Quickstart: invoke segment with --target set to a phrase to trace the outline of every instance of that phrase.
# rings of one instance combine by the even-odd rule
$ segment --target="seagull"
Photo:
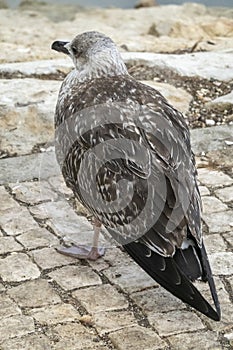
[[[93,216],[94,235],[92,247],[83,245],[60,249],[61,253],[86,259],[95,260],[104,255],[104,249],[98,245],[101,224],[117,244],[121,245],[140,267],[150,275],[159,284],[181,300],[215,321],[220,321],[220,308],[215,285],[202,236],[201,219],[201,201],[197,183],[197,173],[194,156],[190,144],[190,133],[183,115],[172,106],[168,102],[158,91],[136,80],[129,74],[117,47],[110,37],[95,31],[78,34],[71,42],[61,41],[52,42],[52,49],[67,55],[72,59],[75,67],[65,78],[60,89],[55,114],[55,151],[66,185],[71,188],[75,196]],[[193,284],[196,279],[208,282],[215,308],[205,299]]]

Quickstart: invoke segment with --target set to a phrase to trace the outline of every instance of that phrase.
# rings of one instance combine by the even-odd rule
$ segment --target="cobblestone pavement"
[[[0,160],[1,173],[0,182],[0,196],[1,200],[0,221],[0,350],[7,350],[50,350],[84,350],[91,349],[99,350],[116,349],[120,350],[189,349],[233,349],[233,209],[233,178],[222,171],[212,168],[199,168],[199,179],[204,208],[203,212],[205,240],[216,282],[222,309],[222,320],[217,324],[184,304],[160,287],[143,271],[118,247],[108,249],[104,258],[94,262],[81,261],[58,254],[56,248],[63,241],[87,241],[91,239],[92,227],[84,216],[76,214],[73,208],[74,203],[71,192],[66,188],[56,166],[53,151]],[[203,293],[207,293],[207,286],[199,282],[198,286]],[[82,208],[76,206],[76,211],[80,214]],[[198,160],[199,166],[203,166],[203,162]]]

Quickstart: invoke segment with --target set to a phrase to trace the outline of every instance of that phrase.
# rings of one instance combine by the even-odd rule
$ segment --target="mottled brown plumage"
[[[159,92],[137,81],[129,75],[117,49],[112,40],[97,32],[89,32],[77,36],[70,44],[57,42],[52,45],[54,49],[67,53],[73,58],[76,69],[66,77],[60,89],[55,116],[56,138],[56,153],[66,183],[82,203],[107,229],[115,240],[119,242],[140,266],[164,287],[181,299],[215,320],[220,320],[220,311],[214,283],[202,239],[201,222],[201,203],[196,178],[196,171],[194,157],[191,150],[189,131],[182,114],[172,107]],[[213,309],[192,284],[191,280],[198,279],[208,280],[217,311]]]

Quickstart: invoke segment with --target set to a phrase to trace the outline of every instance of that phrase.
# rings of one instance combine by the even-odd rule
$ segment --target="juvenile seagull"
[[[78,246],[60,250],[61,252],[82,258],[96,259],[104,254],[97,244],[101,223],[116,241],[121,244],[131,257],[158,283],[184,302],[216,321],[220,320],[220,308],[213,278],[202,238],[201,221],[201,202],[196,180],[195,160],[191,150],[189,130],[182,114],[172,107],[158,91],[139,82],[130,76],[117,48],[113,41],[103,34],[93,31],[78,35],[70,42],[55,41],[51,48],[72,57],[75,67],[64,80],[59,93],[55,116],[56,140],[56,155],[66,182],[80,202],[92,213],[95,219],[95,231],[93,247]],[[209,304],[192,283],[196,278],[208,282],[216,310]]]

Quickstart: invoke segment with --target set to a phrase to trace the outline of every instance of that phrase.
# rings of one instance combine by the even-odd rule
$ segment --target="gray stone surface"
[[[205,196],[202,198],[203,208],[203,213],[206,214],[218,212],[220,212],[228,209],[227,205],[226,205],[219,200],[215,197],[211,196]]]
[[[16,206],[15,208],[5,210],[5,211],[1,212],[0,221],[0,225],[5,232],[9,235],[10,235],[14,236],[22,233],[28,230],[35,229],[39,227],[37,223],[30,214],[27,208],[23,207]],[[12,220],[12,217],[14,217],[14,220]]]
[[[177,310],[175,311],[171,311],[165,314],[163,313],[156,313],[148,317],[150,322],[155,328],[160,336],[169,336],[175,334],[188,332],[193,331],[197,331],[205,328],[204,324],[201,321],[198,316],[193,313],[186,311]]]
[[[34,182],[26,182],[18,184],[10,184],[10,187],[17,200],[26,203],[33,205],[38,203],[40,202],[49,201],[53,201],[57,199],[58,195],[52,190],[50,185],[45,181],[36,181]]]
[[[49,276],[59,284],[63,289],[67,290],[71,290],[77,288],[95,285],[98,285],[102,283],[100,278],[93,270],[88,267],[84,266],[65,266],[65,267],[58,269],[57,270],[50,273],[49,272]]]
[[[20,315],[15,315],[17,316],[7,317],[1,318],[0,327],[0,342],[4,342],[6,340],[11,338],[23,336],[33,332],[35,329],[34,322],[32,317]]]
[[[31,279],[35,279],[39,277],[40,276],[40,272],[38,268],[29,258],[26,254],[20,253],[12,253],[12,254],[4,258],[0,259],[0,273],[3,280],[3,281],[10,282],[18,282],[27,280]]]
[[[223,111],[232,108],[233,104],[233,92],[232,90],[229,94],[221,96],[213,100],[206,104],[206,107],[213,109],[217,109],[221,111]]]
[[[209,214],[207,214],[203,215],[203,219],[206,224],[208,227],[210,232],[213,233],[220,233],[232,231],[233,223],[233,212],[232,210],[228,210],[228,211]]]
[[[218,350],[222,349],[221,343],[218,339],[216,332],[210,331],[201,331],[203,332],[184,333],[168,337],[168,339],[174,349],[175,350],[185,350],[189,349],[192,350],[196,350],[197,348],[197,343],[200,349],[207,350]]]
[[[91,349],[100,350],[106,350],[110,348],[104,346],[103,342],[97,338],[97,336],[94,331],[89,328],[86,328],[80,324],[73,322],[74,323],[62,324],[58,325],[52,328],[49,328],[46,333],[51,338],[56,340],[55,344],[53,349],[58,350],[70,349],[79,350],[87,350]]]
[[[233,133],[233,125],[218,125],[220,126],[211,127],[200,129],[195,129],[191,130],[191,142],[194,153],[198,154],[204,152],[214,151],[224,149],[226,148],[226,142],[228,141],[232,141]]]
[[[130,327],[137,324],[137,322],[132,311],[120,311],[122,312],[114,311],[110,311],[106,312],[96,313],[93,318],[94,318],[94,324],[100,335],[104,335],[104,334],[118,330],[126,327]]]
[[[159,312],[166,312],[185,308],[185,305],[178,299],[172,296],[165,290],[161,287],[151,289],[131,294],[131,298],[135,301],[137,305],[139,305],[146,314],[147,315],[152,315]]]
[[[4,350],[20,350],[18,349],[27,350],[52,350],[51,343],[48,337],[47,337],[42,334],[32,334],[30,335],[24,336],[23,338],[19,338],[9,339],[5,341],[1,344],[1,349]]]
[[[73,263],[74,262],[72,258],[67,256],[62,255],[57,253],[55,249],[51,248],[44,248],[42,249],[38,249],[34,250],[30,253],[37,265],[43,270],[49,269]]]
[[[6,184],[27,181],[34,179],[46,179],[52,176],[60,174],[60,170],[58,165],[56,161],[54,152],[47,152],[41,153],[27,155],[14,158],[10,158],[0,159],[0,166],[1,170],[0,175],[0,184]]]
[[[43,84],[40,80],[32,79],[0,79],[0,86],[1,93],[0,100],[0,126],[1,148],[8,152],[8,154],[12,155],[16,154],[20,155],[30,153],[35,145],[38,143],[46,143],[53,140],[54,131],[53,130],[53,117],[55,108],[57,92],[59,89],[60,82],[48,80],[50,81],[43,80]]]
[[[28,281],[23,284],[13,287],[9,289],[8,294],[16,301],[19,306],[24,308],[27,307],[38,307],[47,305],[52,304],[56,304],[61,302],[61,300],[57,293],[54,290],[47,280],[37,279],[32,281]]]
[[[139,350],[143,349],[148,350],[154,350],[165,349],[167,345],[155,332],[150,329],[138,326],[132,326],[134,327],[127,328],[111,333],[109,336],[113,343],[116,347],[116,349],[121,350]]]
[[[216,252],[218,253],[213,253],[209,255],[209,259],[214,272],[214,274],[231,275],[233,274],[233,252]]]
[[[105,270],[104,273],[108,278],[111,282],[119,286],[123,289],[130,293],[137,291],[139,291],[156,285],[156,282],[155,282],[137,265],[133,262],[131,264],[125,265],[118,265],[115,267],[111,267]]]
[[[53,325],[58,324],[62,322],[71,322],[79,319],[79,315],[77,311],[72,305],[65,303],[60,303],[62,304],[50,305],[45,307],[37,308],[30,310],[29,314],[37,321],[41,324],[44,325]]]
[[[18,243],[17,243],[13,237],[0,237],[0,255],[12,252],[16,252],[21,250],[24,248]]]
[[[198,178],[201,183],[207,186],[215,188],[216,187],[223,187],[229,185],[230,185],[233,183],[233,179],[228,175],[220,171],[210,169],[206,168],[202,168],[198,170]]]
[[[32,249],[47,247],[57,246],[59,243],[59,239],[54,235],[44,228],[38,227],[38,228],[27,231],[17,236],[17,241],[21,243],[24,247],[31,250]]]
[[[231,49],[220,52],[213,52],[211,55],[207,52],[201,52],[189,54],[181,55],[169,55],[149,53],[129,52],[124,53],[123,57],[126,63],[130,65],[141,64],[150,67],[155,67],[157,70],[162,69],[170,70],[182,76],[194,77],[194,76],[203,78],[208,79],[215,79],[223,81],[229,81],[233,79],[232,49]]]
[[[87,288],[75,291],[72,295],[81,302],[81,303],[89,313],[95,313],[105,311],[120,310],[128,307],[128,302],[123,295],[116,291],[116,290],[113,286],[105,284],[99,286]]]
[[[215,193],[218,198],[224,202],[229,202],[233,201],[233,186],[231,186],[221,189],[215,191]]]

